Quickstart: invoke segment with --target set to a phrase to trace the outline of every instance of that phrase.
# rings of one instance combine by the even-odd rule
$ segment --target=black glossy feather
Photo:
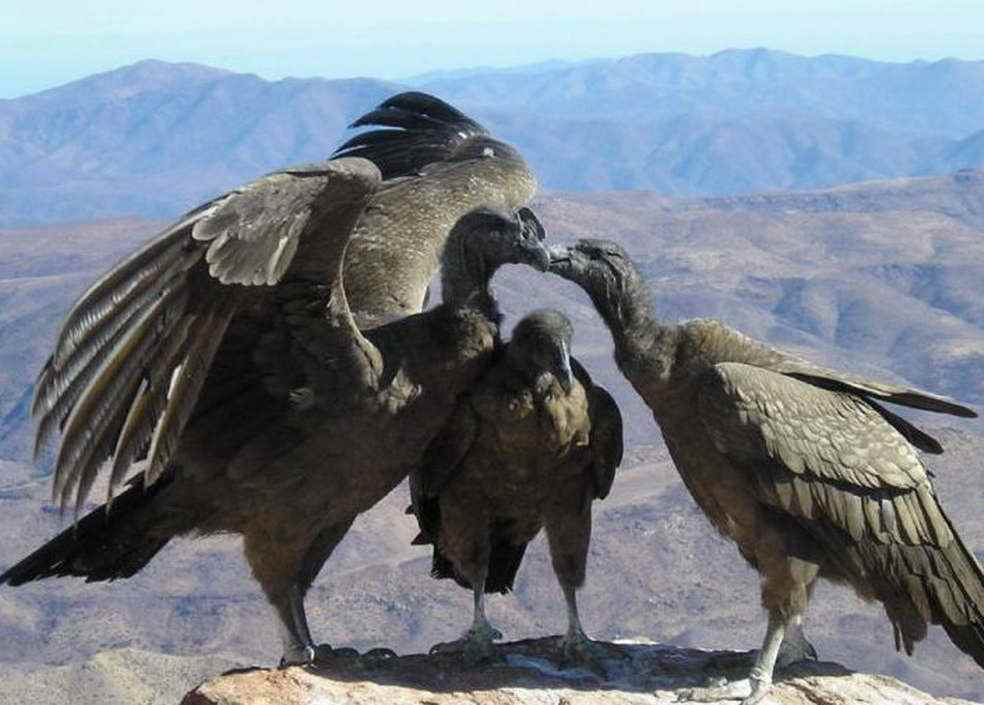
[[[408,92],[394,96],[352,123],[352,127],[376,126],[382,128],[359,133],[337,149],[334,156],[349,156],[362,157],[374,162],[386,180],[416,174],[429,164],[450,160],[458,148],[469,139],[489,136],[485,128],[450,105],[435,97],[421,92]]]
[[[169,536],[157,536],[141,531],[142,527],[153,514],[151,507],[154,499],[173,481],[173,474],[169,474],[145,489],[141,476],[116,499],[112,513],[108,513],[104,507],[97,508],[0,575],[0,583],[15,586],[53,576],[77,576],[86,578],[86,582],[103,581],[131,577],[150,561],[169,541]]]

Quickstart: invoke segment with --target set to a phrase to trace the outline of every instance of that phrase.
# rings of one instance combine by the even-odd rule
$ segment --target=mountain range
[[[886,63],[841,56],[806,57],[758,49],[724,51],[704,58],[679,54],[650,54],[569,64],[554,62],[503,70],[483,69],[423,75],[398,84],[364,77],[345,80],[293,79],[274,81],[199,65],[145,61],[25,97],[0,101],[0,224],[12,226],[124,216],[169,217],[239,183],[286,164],[324,159],[339,142],[348,123],[390,94],[413,87],[433,92],[479,118],[494,132],[521,147],[548,190],[645,189],[676,196],[733,195],[769,190],[810,189],[863,180],[946,173],[984,165],[984,102],[984,62],[955,61]]]

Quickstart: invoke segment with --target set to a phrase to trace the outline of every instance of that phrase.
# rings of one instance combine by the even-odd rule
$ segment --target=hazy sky
[[[173,0],[150,3],[139,0],[10,0],[0,3],[0,97],[15,97],[146,58],[204,63],[276,79],[287,75],[336,77],[365,75],[396,79],[431,70],[490,65],[514,65],[554,58],[572,59],[667,51],[707,54],[726,48],[763,46],[804,54],[842,53],[895,61],[945,58],[984,59],[984,0],[744,0],[567,0],[563,2],[498,0],[482,3],[458,0],[400,2],[344,0]]]

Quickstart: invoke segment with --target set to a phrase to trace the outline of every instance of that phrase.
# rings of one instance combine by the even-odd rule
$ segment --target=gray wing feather
[[[768,367],[773,370],[829,390],[852,392],[895,404],[968,418],[973,418],[978,415],[975,411],[948,398],[921,390],[877,381],[850,374],[815,366],[807,362],[786,356],[781,362]]]
[[[698,410],[716,446],[730,454],[737,454],[749,460],[777,460],[793,474],[824,479],[857,487],[910,489],[926,483],[927,475],[914,449],[865,399],[851,394],[829,391],[766,369],[738,363],[723,363],[715,366],[702,377]]]
[[[914,448],[862,397],[827,390],[763,369],[736,363],[722,363],[703,375],[698,404],[699,416],[718,450],[752,474],[763,500],[795,516],[835,526],[859,542],[865,539],[886,543],[947,545],[954,537],[934,497],[929,478]]]
[[[307,169],[270,175],[195,209],[98,280],[69,311],[51,355],[38,377],[32,411],[39,420],[36,451],[60,428],[62,436],[55,469],[54,496],[64,507],[74,495],[78,510],[105,460],[114,459],[109,494],[123,480],[130,463],[152,444],[148,483],[166,467],[195,403],[225,329],[249,291],[261,285],[274,295],[280,282],[294,275],[321,285],[333,293],[331,330],[363,341],[351,321],[339,323],[347,314],[341,280],[343,254],[355,223],[380,180],[379,170],[367,160],[348,158],[326,162]]]
[[[984,667],[984,573],[945,514],[912,447],[868,400],[847,392],[822,389],[775,372],[740,364],[719,364],[703,376],[697,411],[719,450],[736,465],[735,472],[748,472],[759,500],[793,518],[825,548],[829,560],[864,594],[876,594],[894,625],[898,644],[911,654],[914,643],[925,636],[927,623],[941,624],[954,642]]]

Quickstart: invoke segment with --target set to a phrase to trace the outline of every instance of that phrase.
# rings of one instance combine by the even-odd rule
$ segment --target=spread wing
[[[594,385],[587,371],[576,359],[572,358],[571,363],[574,374],[588,394],[589,412],[591,422],[590,445],[592,460],[592,472],[595,498],[604,499],[608,496],[615,478],[615,474],[623,459],[623,422],[619,408],[613,397],[602,387]]]
[[[380,180],[378,169],[363,159],[339,159],[304,168],[271,174],[196,208],[99,279],[70,310],[36,385],[32,412],[39,420],[36,451],[60,428],[61,438],[54,478],[54,496],[64,507],[73,495],[78,510],[105,460],[113,459],[109,497],[136,457],[148,451],[147,485],[168,465],[229,323],[244,304],[260,297],[279,296],[289,299],[298,288],[327,301],[328,312],[312,330],[311,316],[286,315],[287,325],[303,328],[307,338],[346,337],[359,348],[368,345],[347,321],[341,277],[342,258],[353,226]]]
[[[751,477],[760,500],[804,526],[843,567],[877,593],[908,647],[925,629],[925,622],[942,623],[954,640],[984,656],[984,575],[942,511],[917,452],[870,401],[858,394],[824,388],[769,370],[736,363],[722,363],[703,375],[696,411],[717,449]],[[916,395],[913,391],[898,392],[882,387],[878,395]],[[922,623],[913,628],[912,616]]]

